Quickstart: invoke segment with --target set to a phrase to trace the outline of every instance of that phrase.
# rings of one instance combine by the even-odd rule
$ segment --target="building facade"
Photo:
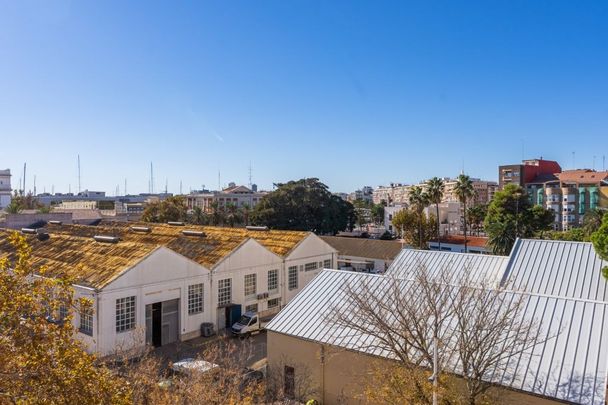
[[[555,215],[554,230],[567,230],[581,226],[586,212],[599,208],[608,208],[608,202],[605,197],[608,192],[608,171],[600,172],[588,169],[568,170],[552,175],[540,175],[526,185],[526,190],[533,204],[543,206],[554,211]]]
[[[515,184],[519,186],[524,187],[530,182],[540,175],[553,175],[562,171],[561,166],[555,161],[541,159],[535,159],[523,160],[521,164],[503,165],[498,167],[499,190],[502,190],[506,184]]]
[[[245,207],[254,208],[267,193],[262,191],[258,192],[256,187],[252,189],[242,186],[230,185],[232,186],[220,191],[215,191],[191,194],[186,196],[186,201],[187,205],[190,210],[196,207],[202,208],[203,212],[209,213],[213,211],[215,205],[222,210],[231,205],[241,208]]]
[[[334,268],[337,262],[337,251],[313,233],[306,232],[249,230],[230,228],[114,223],[110,225],[86,226],[51,224],[42,229],[50,236],[44,240],[25,234],[33,249],[32,255],[33,265],[43,262],[48,265],[48,276],[71,275],[77,280],[74,286],[76,297],[89,297],[94,304],[91,313],[76,313],[73,322],[88,350],[103,356],[144,349],[146,345],[159,346],[200,336],[203,323],[211,323],[216,331],[232,325],[244,311],[255,311],[264,316],[275,313],[288,302],[325,267]],[[9,249],[8,232],[0,231],[0,250]]]
[[[8,206],[11,202],[11,195],[12,191],[11,184],[11,177],[10,168],[5,170],[0,170],[0,210]]]

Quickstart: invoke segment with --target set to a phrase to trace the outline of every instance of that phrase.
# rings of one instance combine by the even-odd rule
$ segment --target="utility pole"
[[[125,177],[124,182],[124,193],[126,197],[127,194],[127,180]]]
[[[26,163],[24,163],[23,174],[23,181],[22,194],[25,195],[26,191]]]

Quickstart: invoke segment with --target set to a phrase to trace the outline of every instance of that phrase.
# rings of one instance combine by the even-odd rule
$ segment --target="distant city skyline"
[[[602,169],[602,158],[608,151],[608,2],[584,2],[411,2],[351,3],[329,2],[219,2],[126,4],[122,2],[76,2],[57,0],[0,3],[0,169],[11,168],[13,188],[17,188],[23,165],[27,161],[27,188],[32,188],[35,174],[38,192],[78,190],[77,155],[81,155],[81,188],[115,193],[116,187],[134,193],[148,192],[149,164],[154,161],[155,191],[176,192],[202,188],[217,189],[219,170],[222,183],[248,184],[250,163],[253,181],[262,189],[272,189],[272,183],[316,176],[335,192],[349,192],[367,185],[374,187],[392,182],[415,183],[430,177],[456,176],[462,169],[473,177],[497,181],[497,166],[540,157],[557,161],[565,168],[591,168]]]

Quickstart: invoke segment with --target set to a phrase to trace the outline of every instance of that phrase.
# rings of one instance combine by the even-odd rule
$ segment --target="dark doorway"
[[[152,342],[153,346],[158,347],[162,346],[162,302],[158,302],[153,304],[152,305]]]

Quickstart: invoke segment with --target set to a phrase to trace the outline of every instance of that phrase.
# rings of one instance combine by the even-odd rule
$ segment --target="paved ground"
[[[259,363],[266,358],[267,349],[266,344],[266,332],[262,332],[246,339],[240,339],[229,334],[225,335],[222,334],[207,338],[200,337],[183,342],[177,342],[155,349],[154,354],[161,357],[166,363],[173,362],[187,358],[195,358],[202,355],[205,351],[214,349],[225,350],[227,354],[224,361],[236,361],[243,363],[243,367],[252,367],[255,363]]]

